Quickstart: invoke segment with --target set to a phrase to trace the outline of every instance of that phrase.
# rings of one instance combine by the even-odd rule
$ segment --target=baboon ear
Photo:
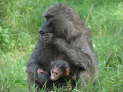
[[[69,76],[70,74],[70,69],[68,67],[66,70],[65,68],[64,76]]]

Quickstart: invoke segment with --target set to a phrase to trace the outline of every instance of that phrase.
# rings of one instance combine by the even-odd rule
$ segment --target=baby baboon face
[[[65,77],[70,76],[70,67],[68,63],[69,62],[67,62],[63,60],[58,60],[51,62],[51,64],[50,68],[51,66],[50,72],[51,76],[50,79],[54,81],[60,79],[61,77]]]

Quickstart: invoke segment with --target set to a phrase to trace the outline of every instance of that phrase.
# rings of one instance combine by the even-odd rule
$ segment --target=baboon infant
[[[69,83],[69,86],[70,90],[69,91],[73,89],[74,88],[76,84],[75,85],[75,81],[77,81],[78,77],[78,72],[79,74],[78,70],[77,70],[69,65],[68,62],[67,62],[63,60],[55,60],[51,62],[50,67],[50,74],[44,70],[40,68],[40,70],[39,68],[37,72],[40,73],[46,74],[44,75],[46,76],[50,75],[51,76],[47,77],[49,81],[49,77],[51,81],[52,79],[51,83],[53,83],[58,87],[62,87],[67,86],[67,81],[72,81],[70,85]]]
[[[64,77],[67,77],[73,80],[77,80],[78,75],[77,70],[72,67],[72,69],[69,64],[67,64],[69,63],[63,60],[54,60],[56,61],[52,61],[50,65],[50,74],[47,74],[49,73],[42,69],[41,68],[37,70],[38,73],[42,73],[46,74],[46,76],[50,75],[50,77],[49,77],[52,81],[56,81],[57,80]]]
[[[54,81],[55,81],[61,78],[66,77],[67,77],[73,80],[77,80],[77,76],[78,76],[77,72],[74,71],[78,71],[72,67],[68,64],[69,63],[63,60],[56,60],[51,62],[50,73],[50,79]]]

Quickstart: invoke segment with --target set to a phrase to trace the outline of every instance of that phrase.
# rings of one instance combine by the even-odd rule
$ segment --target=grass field
[[[74,10],[80,14],[82,20],[84,20],[87,26],[91,29],[92,33],[93,44],[97,53],[99,64],[99,66],[100,70],[98,83],[93,87],[88,87],[90,88],[82,90],[80,89],[76,89],[72,92],[123,92],[123,0],[1,0],[0,3],[0,92],[27,92],[26,70],[26,64],[39,36],[38,31],[40,27],[44,20],[42,16],[43,13],[48,6],[60,2],[62,2],[71,6]]]

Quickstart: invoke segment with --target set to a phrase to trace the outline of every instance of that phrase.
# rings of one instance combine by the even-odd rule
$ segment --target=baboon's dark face
[[[52,17],[45,17],[46,19],[45,23],[43,25],[41,31],[40,29],[40,34],[43,35],[47,33],[54,33],[52,32],[53,30]]]
[[[46,20],[42,27],[41,32],[40,30],[41,35],[48,34],[53,34],[55,38],[56,37],[64,37],[67,33],[66,34],[67,31],[65,29],[67,25],[66,22],[65,17],[62,15],[58,15],[52,16],[49,15],[45,16]]]
[[[45,44],[50,43],[52,41],[54,34],[53,35],[54,27],[52,23],[52,18],[46,17],[46,21],[45,22],[42,26],[41,30],[40,31],[41,37],[44,43]]]

